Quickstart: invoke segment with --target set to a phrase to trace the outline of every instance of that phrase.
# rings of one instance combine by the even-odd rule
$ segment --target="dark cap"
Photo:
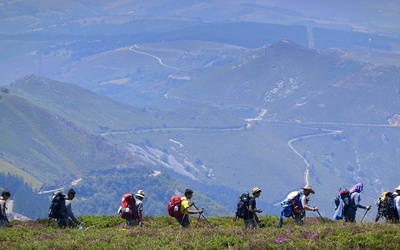
[[[74,197],[76,193],[74,189],[70,189],[67,194],[70,195],[74,195]]]
[[[185,195],[192,194],[193,192],[194,191],[190,189],[186,189],[185,191]]]

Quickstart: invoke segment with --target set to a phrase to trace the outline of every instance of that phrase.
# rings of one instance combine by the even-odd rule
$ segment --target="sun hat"
[[[260,188],[256,187],[255,186],[252,190],[252,194],[254,194],[262,191]]]
[[[137,196],[143,198],[145,197],[144,192],[143,190],[138,190],[137,194],[134,196]]]
[[[301,189],[306,190],[307,190],[311,192],[313,194],[315,194],[315,192],[312,188],[311,185],[307,185],[309,184],[306,185]]]
[[[396,188],[395,189],[396,191],[400,191],[400,185]]]

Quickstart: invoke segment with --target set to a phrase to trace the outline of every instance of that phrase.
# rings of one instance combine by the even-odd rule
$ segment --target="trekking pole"
[[[320,213],[318,209],[317,212],[319,216],[323,221],[324,219]]]
[[[213,227],[213,226],[207,219],[204,215],[205,214],[201,213],[199,216],[200,219],[200,215],[202,216],[209,225],[209,226]],[[198,210],[199,210],[195,204],[193,204],[194,207]]]
[[[323,218],[318,209],[317,212],[319,216],[324,223],[325,219],[326,218]]]
[[[197,221],[195,225],[195,228],[197,228],[197,226],[198,226],[201,215],[200,213]]]
[[[370,209],[366,209],[366,210],[360,222],[361,224],[362,222],[369,210]]]

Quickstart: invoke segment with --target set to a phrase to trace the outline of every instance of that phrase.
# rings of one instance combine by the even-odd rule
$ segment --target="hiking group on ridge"
[[[317,206],[312,207],[307,204],[310,200],[309,194],[316,194],[312,187],[308,184],[299,190],[290,192],[285,199],[281,203],[281,210],[278,227],[282,227],[284,218],[293,218],[297,225],[301,226],[305,224],[306,211],[318,212],[319,216],[322,217]],[[361,199],[360,194],[364,187],[362,183],[357,183],[350,189],[339,189],[338,195],[334,200],[336,207],[332,220],[345,220],[345,222],[355,223],[356,214],[359,208],[366,211],[361,221],[363,220],[367,212],[371,209],[371,205],[365,206],[360,203]],[[82,225],[76,218],[72,210],[71,203],[77,193],[71,188],[65,196],[60,190],[54,193],[49,211],[49,219],[55,219],[60,229],[68,227],[72,228],[75,227],[82,229]],[[185,228],[190,227],[190,222],[189,215],[194,214],[199,214],[199,220],[202,215],[206,219],[203,208],[199,209],[196,206],[194,201],[190,201],[193,196],[193,189],[186,189],[182,197],[177,195],[172,196],[167,207],[168,214],[176,219],[180,226]],[[258,217],[257,213],[262,213],[262,209],[257,207],[256,199],[260,197],[262,190],[258,187],[254,187],[251,191],[251,197],[248,192],[240,195],[236,211],[236,218],[244,219],[244,229],[252,229],[265,226]],[[136,194],[127,193],[123,195],[121,205],[118,210],[118,213],[121,218],[125,219],[127,228],[134,226],[143,226],[143,201],[145,195],[143,190],[139,190]],[[395,222],[399,222],[400,206],[400,184],[393,192],[383,192],[377,201],[378,211],[375,221],[376,223],[381,217],[385,217],[387,221]],[[6,201],[10,198],[11,194],[8,190],[4,190],[1,195],[0,200],[0,228],[12,227],[6,215]]]

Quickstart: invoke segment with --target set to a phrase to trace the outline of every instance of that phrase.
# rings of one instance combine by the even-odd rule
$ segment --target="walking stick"
[[[324,221],[324,219],[321,215],[318,209],[317,212],[320,218]]]
[[[197,226],[198,226],[201,215],[200,213],[197,221],[195,225],[195,228],[197,228]]]
[[[207,219],[204,215],[202,212],[199,216],[199,219],[201,215],[209,225],[210,227],[214,227],[213,226]],[[194,207],[198,210],[199,210],[195,204],[193,204]]]
[[[322,222],[326,222],[328,220],[326,218],[322,217],[322,216],[319,211],[320,210],[317,210],[318,214],[322,221]]]
[[[361,224],[366,215],[369,210],[370,209],[366,209],[366,211],[363,216],[360,222]]]

